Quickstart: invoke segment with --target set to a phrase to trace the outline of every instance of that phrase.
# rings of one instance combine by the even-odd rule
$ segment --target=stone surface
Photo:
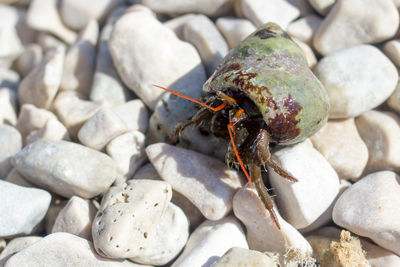
[[[394,36],[397,30],[399,23],[399,15],[397,9],[392,0],[338,0],[315,34],[314,41],[314,46],[321,55],[326,55],[339,50],[361,44],[370,43],[377,43],[388,39]]]
[[[113,61],[120,76],[126,85],[137,94],[152,111],[164,90],[157,88],[151,85],[155,84],[167,87],[173,90],[185,88],[196,90],[200,90],[206,79],[206,75],[199,56],[196,50],[190,44],[180,41],[175,34],[147,12],[140,11],[136,12],[125,13],[116,23],[109,42],[109,45]],[[154,43],[154,36],[157,36],[158,41]]]
[[[49,53],[21,82],[18,89],[19,98],[20,104],[34,104],[36,107],[48,109],[52,103],[59,89],[63,72],[63,68],[65,52],[61,50],[55,50],[54,53]]]
[[[367,146],[369,153],[369,157],[367,165],[365,169],[366,173],[379,170],[387,170],[391,169],[396,170],[400,170],[400,127],[398,122],[399,118],[394,114],[372,110],[363,114],[356,119],[356,125],[361,137]]]
[[[20,186],[1,180],[0,181],[0,203],[3,203],[0,206],[0,237],[10,237],[23,234],[29,235],[45,216],[51,200],[51,195],[47,192],[43,190],[35,188],[27,188]]]
[[[28,75],[30,71],[32,71],[36,65],[37,65],[42,61],[43,55],[42,47],[40,45],[36,44],[30,44],[25,47],[23,52],[22,53],[18,58],[16,61],[16,68],[21,76],[24,77]]]
[[[394,92],[393,93],[387,101],[388,106],[397,112],[400,113],[400,83],[398,83]]]
[[[98,111],[88,120],[85,123],[80,129],[78,133],[78,137],[80,142],[86,146],[97,150],[101,150],[107,145],[109,141],[127,131],[127,127],[120,117],[116,114],[109,108],[102,108]]]
[[[400,67],[400,39],[394,39],[396,40],[391,40],[387,42],[383,45],[382,50],[393,63],[398,67]]]
[[[70,140],[70,136],[67,129],[66,128],[61,122],[54,118],[49,118],[46,122],[43,127],[39,128],[41,129],[31,131],[29,135],[27,137],[26,135],[25,144],[29,144],[39,140],[64,140],[68,141]]]
[[[169,203],[164,214],[161,219],[160,223],[157,226],[154,234],[146,250],[138,256],[131,259],[132,261],[145,264],[157,265],[162,265],[166,264],[177,256],[180,251],[182,250],[186,243],[189,235],[189,222],[185,214],[180,208],[173,204]]]
[[[75,32],[69,29],[65,26],[61,20],[60,16],[57,9],[58,0],[32,0],[29,6],[27,16],[27,20],[28,26],[36,30],[41,31],[46,31],[51,33],[55,35],[67,43],[72,44],[75,40],[77,36]]]
[[[127,261],[114,261],[101,257],[95,251],[92,242],[68,233],[56,233],[49,235],[11,257],[6,263],[4,267],[11,267],[24,266],[28,262],[30,267],[49,266],[82,267],[86,266],[113,267],[145,267],[144,265],[140,265]]]
[[[172,267],[184,267],[188,266],[199,267],[208,267],[217,260],[232,247],[248,248],[248,247],[244,233],[239,221],[233,216],[229,216],[217,221],[210,221],[208,220],[204,222],[191,234],[183,252],[171,266]]]
[[[211,265],[211,267],[239,267],[243,266],[262,267],[276,267],[280,266],[277,260],[265,254],[255,250],[251,250],[243,248],[235,247],[228,250],[224,255]]]
[[[380,246],[400,255],[400,248],[398,245],[400,241],[400,228],[398,214],[398,207],[400,204],[400,178],[396,173],[389,171],[383,171],[370,174],[353,185],[343,193],[335,205],[333,212],[333,219],[336,224],[345,228],[356,234],[367,237],[371,239]]]
[[[363,249],[364,249],[366,253],[366,257],[368,261],[371,265],[373,267],[395,267],[400,266],[400,257],[389,251],[371,243],[362,238],[360,239]]]
[[[330,205],[334,200],[339,191],[339,180],[336,173],[329,163],[309,142],[306,141],[290,147],[286,147],[274,153],[273,158],[279,166],[290,173],[300,181],[293,183],[281,177],[270,168],[268,167],[271,186],[275,191],[277,197],[275,198],[280,211],[283,217],[292,225],[297,229],[306,227],[314,222]]]
[[[42,48],[44,53],[46,53],[53,50],[62,50],[66,51],[67,49],[67,45],[63,42],[49,33],[47,32],[40,32],[37,37],[37,41],[38,43]]]
[[[293,38],[293,41],[295,41],[297,45],[301,48],[303,52],[306,57],[307,63],[310,69],[313,69],[314,67],[317,63],[317,59],[314,53],[309,45],[295,38]]]
[[[57,216],[52,229],[52,233],[59,232],[65,232],[70,233],[88,240],[92,240],[91,231],[91,226],[97,210],[89,200],[86,200],[76,196],[73,196],[68,202],[60,211]]]
[[[11,183],[25,187],[34,187],[34,185],[26,180],[15,168],[12,168],[12,169],[4,180]]]
[[[89,96],[91,87],[96,57],[96,47],[98,36],[99,26],[95,20],[91,20],[80,33],[75,43],[70,46],[65,57],[64,65],[61,84],[61,90],[69,90],[76,91],[85,96]]]
[[[42,237],[38,236],[27,236],[25,237],[21,237],[15,238],[10,241],[5,248],[0,254],[0,260],[10,256],[20,251],[38,241],[42,239]]]
[[[279,253],[281,255],[286,254],[289,249],[296,249],[303,255],[308,255],[312,253],[311,247],[305,239],[293,226],[288,223],[277,213],[278,220],[281,228],[280,230],[277,228],[270,215],[254,189],[247,187],[239,190],[235,195],[233,203],[234,215],[246,226],[246,236],[250,249],[261,251],[266,251]]]
[[[45,140],[39,140],[27,146],[13,157],[12,162],[13,166],[30,182],[48,189],[52,192],[68,198],[75,195],[87,198],[91,198],[98,195],[106,190],[112,184],[116,177],[117,173],[115,164],[111,158],[104,154],[75,143],[65,141]]]
[[[132,131],[122,134],[115,138],[110,141],[106,147],[106,151],[109,156],[116,162],[117,169],[122,176],[126,179],[131,178],[135,172],[142,164],[146,159],[145,150],[145,135],[138,131]]]
[[[17,121],[16,108],[17,93],[14,90],[6,88],[0,88],[0,124],[4,124],[15,125]]]
[[[309,2],[312,6],[319,14],[323,15],[327,15],[337,0],[308,0]]]
[[[54,197],[46,215],[44,221],[45,226],[44,224],[46,234],[50,234],[52,233],[52,229],[54,225],[56,219],[59,213],[65,206],[68,202],[67,200],[64,200],[57,197]]]
[[[233,48],[240,44],[246,37],[256,30],[256,28],[249,20],[231,17],[221,17],[216,20],[216,25],[218,29],[223,35],[227,42],[230,48]]]
[[[312,43],[313,37],[316,31],[320,26],[323,20],[322,18],[314,14],[310,14],[297,20],[296,21],[289,24],[287,29],[287,33],[292,37],[294,37],[299,40],[311,46],[312,46]]]
[[[190,13],[188,14],[181,15],[166,21],[162,24],[171,30],[174,31],[177,37],[182,40],[184,39],[183,36],[183,28],[186,23],[197,16],[198,15]]]
[[[350,118],[351,119],[337,120],[331,120],[319,131],[310,138],[315,148],[325,157],[341,179],[347,179],[356,180],[361,176],[368,160],[368,148],[360,136],[356,127],[354,119]]]
[[[218,220],[222,218],[231,211],[233,194],[242,184],[241,178],[237,171],[228,168],[223,162],[201,154],[196,152],[173,146],[163,143],[151,144],[145,149],[149,159],[160,175],[162,179],[171,184],[172,188],[187,197],[202,213],[208,220]]]
[[[17,90],[20,79],[20,77],[17,72],[4,68],[0,68],[0,88],[7,88],[11,90],[16,91]]]
[[[96,251],[100,254],[110,258],[130,258],[138,256],[146,251],[150,245],[150,241],[156,233],[157,224],[159,225],[162,217],[166,210],[172,195],[172,191],[171,186],[167,183],[162,181],[142,180],[129,180],[127,183],[112,187],[107,192],[102,200],[101,206],[96,216],[92,226],[92,234]]]
[[[326,89],[330,99],[330,110],[329,114],[330,118],[345,118],[354,117],[383,103],[392,93],[395,89],[398,79],[397,70],[387,57],[376,48],[369,45],[361,45],[339,51],[323,58],[315,67],[314,72]]]
[[[136,99],[127,102],[121,105],[116,106],[112,108],[112,111],[119,116],[126,126],[128,131],[141,131],[142,133],[146,133],[148,128],[149,120],[149,113],[144,103],[140,99]]]
[[[258,27],[265,23],[270,22],[276,23],[284,29],[286,29],[289,23],[299,16],[300,12],[297,8],[286,1],[280,0],[271,0],[267,1],[259,0],[240,0],[235,2],[235,9],[236,13],[243,16],[253,22],[256,27]]]
[[[0,179],[4,179],[12,169],[11,161],[11,157],[19,151],[22,147],[22,139],[21,135],[18,130],[11,126],[3,124],[0,124]]]
[[[228,51],[228,46],[221,34],[218,30],[213,22],[207,17],[203,15],[196,15],[187,21],[183,27],[183,34],[184,40],[190,43],[195,46],[200,56],[205,67],[206,71],[209,76],[213,73],[220,62],[225,56]]]

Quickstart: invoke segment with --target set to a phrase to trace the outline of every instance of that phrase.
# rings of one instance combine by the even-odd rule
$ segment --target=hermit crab
[[[262,180],[261,171],[266,164],[282,177],[294,182],[299,181],[272,160],[269,147],[270,144],[287,145],[298,143],[316,132],[323,126],[327,119],[329,107],[329,100],[325,89],[309,68],[304,54],[299,46],[277,25],[273,23],[268,23],[263,25],[250,35],[237,47],[231,50],[222,61],[216,70],[203,86],[204,95],[201,100],[196,100],[157,85],[153,85],[176,95],[197,103],[202,106],[196,114],[179,123],[176,127],[172,138],[178,138],[181,132],[189,125],[194,124],[218,137],[225,139],[230,142],[226,158],[227,163],[235,163],[240,166],[250,185],[257,190],[258,194],[276,225],[280,229],[278,221],[273,209],[273,202]]]

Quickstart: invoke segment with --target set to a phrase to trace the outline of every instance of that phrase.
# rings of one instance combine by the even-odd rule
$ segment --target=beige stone
[[[289,24],[287,29],[287,33],[292,37],[294,37],[299,40],[309,45],[310,46],[312,46],[312,42],[314,34],[321,24],[323,20],[322,18],[314,14],[310,14],[295,21]]]
[[[382,48],[383,51],[389,58],[397,67],[400,67],[400,39],[394,39],[396,40],[391,40],[385,43]]]
[[[249,20],[231,17],[221,17],[216,20],[216,25],[223,35],[227,41],[230,48],[233,48],[240,44],[246,37],[256,30],[256,27]]]

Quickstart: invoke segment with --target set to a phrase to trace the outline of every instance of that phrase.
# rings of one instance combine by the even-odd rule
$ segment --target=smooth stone
[[[233,48],[237,46],[249,35],[257,29],[249,20],[232,17],[221,17],[216,20],[216,25],[218,29],[223,35],[227,42],[229,46],[229,48]]]
[[[326,211],[334,200],[339,191],[339,179],[335,171],[329,163],[309,142],[305,141],[296,145],[284,148],[276,152],[274,152],[272,156],[276,163],[300,181],[293,183],[283,178],[276,173],[269,166],[271,188],[274,188],[277,197],[275,198],[281,214],[291,225],[297,229],[304,228],[316,221],[318,217]]]
[[[115,161],[118,170],[120,174],[126,179],[131,178],[136,171],[142,164],[146,160],[145,147],[145,135],[138,131],[129,131],[131,132],[124,133],[113,139],[107,144],[106,149],[107,154]]]
[[[173,90],[185,88],[200,91],[202,86],[206,79],[205,71],[200,58],[195,48],[191,45],[178,39],[175,34],[147,12],[143,11],[126,13],[119,19],[115,25],[109,42],[109,46],[114,63],[119,74],[126,85],[139,96],[144,103],[152,110],[154,110],[157,102],[160,98],[164,90],[154,87],[153,84],[164,86]],[[157,36],[158,41],[154,43],[154,36]]]
[[[230,248],[235,247],[248,248],[246,238],[240,222],[233,216],[229,216],[217,221],[210,221],[208,220],[204,222],[191,234],[183,252],[171,266],[172,267],[184,267],[188,266],[197,267],[208,267],[226,253]]]
[[[49,53],[21,82],[18,89],[19,98],[20,104],[32,104],[39,108],[49,109],[59,89],[63,72],[63,68],[65,52],[57,49],[54,53]]]
[[[240,0],[235,2],[235,11],[239,14],[253,22],[256,27],[258,27],[268,22],[273,22],[277,24],[284,29],[286,29],[290,22],[297,18],[300,14],[299,9],[292,5],[288,2],[283,0],[271,0],[267,1],[259,0]]]
[[[369,155],[367,146],[361,138],[359,134],[353,117],[349,119],[339,120],[329,120],[324,127],[310,138],[314,146],[327,160],[337,173],[340,178],[343,179],[357,180],[361,176],[366,165],[367,164]]]
[[[400,239],[400,221],[398,217],[398,207],[400,204],[400,178],[396,173],[389,171],[382,171],[369,174],[354,184],[343,193],[335,205],[333,212],[333,219],[336,224],[345,228],[356,234],[370,238],[376,243],[382,247],[400,255],[400,249],[399,245]]]
[[[396,255],[390,251],[389,251],[369,242],[364,239],[360,238],[360,239],[362,246],[366,253],[366,257],[371,266],[376,267],[396,267],[400,266],[400,256]]]
[[[309,0],[287,0],[291,5],[297,8],[300,12],[300,16],[303,17],[308,15],[314,13],[314,11],[312,7],[309,2]]]
[[[165,26],[174,32],[178,38],[182,40],[184,39],[183,34],[183,28],[186,23],[197,16],[196,14],[188,13],[190,14],[186,14],[175,17],[163,23],[164,27]]]
[[[223,162],[196,152],[162,143],[158,143],[150,145],[146,148],[146,152],[149,159],[163,180],[171,184],[172,188],[187,197],[202,213],[208,220],[219,220],[228,214],[232,208],[232,201],[234,193],[242,186],[242,180],[238,171],[228,168]]]
[[[49,52],[49,51],[56,50],[66,51],[68,47],[67,46],[64,42],[55,37],[49,33],[45,32],[40,32],[37,37],[37,43],[41,46],[43,51],[45,54]]]
[[[46,234],[48,234],[48,235],[52,233],[52,229],[59,213],[65,206],[68,202],[67,200],[64,200],[57,197],[55,197],[50,205],[50,206],[44,220],[44,226]]]
[[[85,198],[91,198],[98,195],[106,190],[114,181],[117,175],[117,171],[114,161],[107,155],[75,143],[58,140],[39,140],[27,146],[15,155],[12,160],[13,166],[29,181],[43,188],[47,188],[51,191],[67,198],[69,198],[75,195]]]
[[[10,237],[23,234],[29,235],[44,217],[48,209],[51,200],[51,196],[47,191],[35,188],[28,188],[20,186],[1,180],[0,181],[0,203],[3,203],[0,207],[0,237]]]
[[[1,124],[15,125],[17,121],[16,106],[17,98],[17,93],[11,89],[5,88],[0,88],[0,124]]]
[[[398,113],[400,113],[400,83],[398,83],[395,90],[387,101],[388,106],[394,110]]]
[[[89,96],[92,82],[95,65],[96,55],[96,47],[98,36],[99,26],[95,20],[91,20],[80,33],[75,43],[70,46],[66,54],[65,58],[61,84],[61,90],[67,90],[76,91],[84,96]]]
[[[11,183],[21,186],[26,187],[35,187],[32,183],[28,182],[15,168],[12,168],[12,169],[4,180]]]
[[[65,232],[70,233],[88,240],[92,240],[91,231],[91,226],[97,211],[96,209],[90,201],[76,196],[73,196],[68,202],[60,211],[57,216],[52,229],[51,233],[60,232]]]
[[[243,266],[262,267],[279,267],[279,261],[276,259],[258,251],[254,250],[244,249],[246,248],[233,247],[227,251],[224,255],[212,264],[211,267],[239,267]]]
[[[12,156],[18,152],[22,147],[22,139],[21,135],[18,130],[11,126],[3,124],[0,124],[0,179],[4,179],[12,169],[12,166],[10,161]]]
[[[67,128],[69,133],[70,133],[71,137],[76,138],[79,130],[83,124],[97,112],[103,105],[89,101],[84,100],[80,98],[73,92],[60,92],[53,103],[52,109],[54,110],[57,116],[60,120]]]
[[[287,29],[287,33],[292,37],[294,37],[312,47],[312,43],[313,37],[316,31],[320,26],[323,20],[322,18],[314,14],[310,14],[295,21],[289,24]]]
[[[43,58],[43,53],[42,48],[39,44],[33,43],[34,44],[30,44],[25,47],[23,52],[22,53],[15,62],[18,73],[23,77],[27,76],[42,60]]]
[[[110,108],[102,108],[94,114],[91,118],[87,120],[83,126],[80,129],[78,133],[78,138],[81,143],[86,146],[100,151],[113,139],[118,136],[126,132],[127,128],[125,124],[118,115],[113,112]]]
[[[316,32],[314,38],[314,47],[321,55],[327,55],[339,50],[362,44],[371,43],[377,43],[391,38],[396,34],[399,23],[399,14],[397,9],[392,0],[338,0],[333,7]],[[358,62],[356,59],[350,62]],[[376,71],[380,68],[374,68]]]
[[[0,63],[0,66],[7,68],[11,65],[12,61],[19,56],[19,55],[23,50],[23,44],[18,34],[17,26],[23,15],[17,8],[2,4],[0,6],[0,32],[2,33],[0,37],[0,62],[5,61],[5,64]]]
[[[177,206],[172,203],[169,203],[164,214],[156,228],[155,233],[149,241],[149,244],[146,250],[138,256],[130,259],[132,261],[144,264],[157,265],[162,265],[166,264],[176,257],[186,244],[189,236],[189,223],[188,219],[182,210]]]
[[[198,51],[207,73],[209,76],[214,72],[216,68],[228,52],[228,46],[221,34],[218,30],[215,25],[209,18],[204,15],[196,15],[187,21],[183,27],[183,34],[184,40],[190,43],[195,46]]]
[[[173,15],[177,14],[190,13],[197,13],[202,14],[213,17],[217,17],[225,14],[231,11],[232,7],[232,1],[228,0],[208,0],[199,2],[195,1],[185,0],[165,0],[161,2],[157,0],[141,0],[140,3],[148,7],[152,10],[157,13],[165,13]]]
[[[92,226],[92,234],[96,251],[100,254],[110,258],[132,258],[146,252],[150,245],[150,241],[156,233],[156,228],[160,223],[172,196],[172,191],[171,186],[167,183],[162,181],[142,180],[130,180],[123,184],[111,187],[106,193],[102,200],[101,206],[96,216]]]
[[[63,23],[57,9],[58,0],[32,0],[29,6],[27,16],[27,20],[28,26],[35,30],[42,31],[46,31],[51,33],[55,35],[67,43],[71,44],[76,40],[77,34],[73,31],[66,27]]]
[[[61,140],[70,141],[71,139],[67,129],[61,122],[56,119],[52,118],[50,118],[45,124],[43,127],[37,130],[32,131],[28,136],[26,136],[25,142],[26,144],[30,144],[36,141],[41,140]]]
[[[382,50],[391,61],[398,67],[400,67],[400,39],[394,39],[396,40],[391,40],[387,42],[383,45]]]
[[[126,9],[125,7],[119,7],[112,12],[109,16],[106,23],[102,28],[97,49],[95,72],[94,73],[89,99],[92,101],[100,103],[105,103],[111,106],[119,105],[125,103],[130,97],[130,92],[126,86],[122,82],[113,63],[108,43],[111,36],[112,30],[116,22]]]
[[[143,133],[147,132],[149,121],[149,113],[147,109],[145,104],[139,99],[134,99],[123,104],[116,106],[111,109],[115,114],[117,114],[124,123],[129,131],[139,131]]]
[[[280,229],[278,229],[255,190],[247,187],[241,189],[235,194],[233,202],[233,208],[235,216],[246,226],[246,236],[250,249],[264,252],[267,251],[277,253],[281,255],[281,257],[287,253],[290,249],[299,251],[301,255],[305,256],[313,254],[311,247],[305,239],[293,226],[288,223],[276,212],[277,217],[280,225]]]
[[[42,237],[38,236],[24,236],[26,237],[21,237],[15,238],[8,242],[7,246],[5,248],[0,254],[0,260],[10,256],[28,247],[33,244],[42,239]]]
[[[311,5],[319,14],[324,15],[324,16],[328,14],[337,0],[308,0]]]
[[[116,7],[123,4],[124,0],[92,0],[88,1],[70,0],[64,0],[61,4],[60,12],[62,19],[66,26],[74,30],[80,30],[84,28],[91,20],[98,20],[98,21],[107,16],[107,14],[111,11]]]
[[[18,73],[14,71],[13,70],[0,68],[0,88],[6,88],[15,91],[17,91],[20,80],[20,77]]]
[[[9,258],[4,267],[14,267],[25,266],[28,262],[30,267],[50,266],[81,267],[89,266],[108,267],[145,267],[145,266],[126,261],[114,261],[102,257],[95,252],[92,242],[68,233],[54,233],[47,236]]]
[[[314,69],[315,74],[325,87],[330,99],[330,105],[329,118],[347,118],[357,116],[383,103],[394,91],[398,80],[398,74],[396,68],[386,56],[375,47],[368,45],[361,45],[342,50],[325,57],[318,63]]]
[[[306,57],[307,63],[310,69],[313,69],[315,65],[316,65],[318,61],[313,51],[309,45],[295,38],[293,38],[293,41],[295,41],[297,45],[301,48],[303,52]]]
[[[357,128],[361,137],[367,146],[369,153],[369,157],[367,165],[365,169],[365,173],[381,170],[400,170],[400,132],[399,117],[392,113],[371,110],[361,115],[355,120]]]

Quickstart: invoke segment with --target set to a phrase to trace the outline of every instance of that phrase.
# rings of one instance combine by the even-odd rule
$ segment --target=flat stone
[[[399,22],[399,14],[397,9],[392,0],[368,0],[368,2],[361,0],[338,0],[333,7],[316,32],[314,38],[314,46],[321,55],[326,55],[339,50],[361,44],[376,43],[389,39],[396,34]]]
[[[58,0],[32,0],[29,6],[27,17],[27,22],[30,27],[36,30],[41,31],[46,31],[51,33],[55,35],[67,43],[71,44],[75,41],[77,34],[73,31],[66,27],[63,23],[58,12],[57,5]]]
[[[253,22],[256,27],[258,27],[268,22],[273,22],[277,24],[284,29],[286,29],[290,22],[297,18],[300,14],[300,12],[297,8],[286,1],[280,0],[271,0],[267,1],[259,0],[240,0],[235,3],[235,9],[236,13],[243,16]]]
[[[280,266],[277,260],[265,254],[255,250],[251,250],[243,248],[235,247],[230,249],[220,258],[211,265],[211,267],[239,267],[248,265],[254,267],[276,267]]]
[[[122,176],[126,179],[131,178],[136,171],[142,164],[146,160],[145,147],[145,135],[138,131],[132,131],[122,134],[115,138],[110,141],[106,147],[106,151],[109,156],[116,162],[117,169]]]
[[[35,66],[33,70],[22,80],[18,88],[19,100],[21,104],[32,104],[39,108],[43,108],[48,109],[52,103],[58,91],[63,73],[63,68],[65,52],[60,50],[55,50],[54,53],[50,53],[43,59],[39,65]]]
[[[221,17],[216,20],[216,25],[218,29],[223,35],[227,42],[229,46],[229,48],[233,48],[237,46],[249,35],[257,29],[249,20],[231,17]]]
[[[295,21],[289,24],[287,29],[287,33],[292,37],[294,37],[312,47],[312,43],[313,37],[316,31],[320,26],[323,20],[322,18],[314,14],[310,14]]]
[[[382,50],[393,63],[398,67],[400,67],[400,40],[398,39],[394,39],[396,40],[391,40],[387,42],[383,45]]]
[[[319,131],[310,138],[315,148],[325,157],[341,179],[346,179],[357,180],[362,174],[368,160],[368,149],[366,145],[359,135],[354,119],[350,118],[351,119],[337,120],[331,120]]]
[[[398,76],[396,68],[385,55],[376,48],[369,45],[361,45],[342,50],[325,57],[316,65],[314,72],[326,89],[330,99],[330,105],[329,118],[347,118],[357,116],[383,103],[394,91],[398,80]]]
[[[0,254],[0,260],[10,256],[22,250],[38,241],[42,239],[42,237],[38,236],[24,236],[26,237],[21,237],[15,238],[10,241],[5,248]]]
[[[12,168],[12,169],[4,180],[11,183],[25,187],[35,187],[32,183],[28,182],[15,168]]]
[[[171,203],[169,203],[164,214],[156,228],[155,233],[150,241],[146,250],[138,256],[130,259],[132,261],[144,264],[158,265],[162,265],[166,264],[176,257],[186,244],[189,234],[189,222],[183,211],[177,206]]]
[[[109,42],[109,46],[114,63],[119,74],[126,85],[138,95],[141,99],[150,109],[154,110],[157,102],[164,91],[152,85],[155,84],[167,87],[173,90],[185,88],[201,91],[201,88],[206,79],[204,68],[201,63],[201,60],[195,48],[188,43],[180,41],[173,32],[163,25],[149,13],[144,11],[126,13],[119,19],[115,25]],[[157,36],[158,41],[154,43],[154,36]]]
[[[113,261],[102,257],[95,252],[92,242],[68,233],[55,233],[45,237],[11,257],[7,261],[4,267],[11,267],[24,266],[28,261],[30,266],[34,267],[47,266],[63,266],[70,267],[74,266],[81,267],[87,266],[112,267],[145,267],[144,265],[140,265],[127,261]]]
[[[216,68],[228,52],[228,46],[221,34],[218,30],[215,25],[209,18],[204,15],[196,15],[187,21],[183,27],[183,34],[184,40],[190,43],[195,46],[198,51],[207,73],[209,76],[214,72]]]
[[[12,164],[28,181],[45,188],[47,188],[51,191],[67,198],[71,197],[75,195],[85,198],[91,198],[98,195],[103,192],[112,184],[116,177],[117,173],[115,164],[112,159],[105,154],[88,148],[78,144],[70,142],[58,140],[39,140],[27,146],[13,157]]]
[[[2,124],[15,125],[17,121],[16,108],[17,93],[14,91],[10,89],[6,88],[0,88],[0,124]]]
[[[18,152],[22,147],[22,139],[21,135],[18,130],[11,126],[3,124],[0,124],[0,152],[1,150],[0,157],[0,179],[4,179],[12,169],[12,166],[10,161],[12,156]]]
[[[78,133],[78,137],[80,142],[86,146],[97,150],[101,150],[107,145],[109,141],[127,131],[127,127],[117,114],[116,114],[109,108],[102,108],[98,111],[88,120],[85,123],[80,129]]]
[[[392,113],[388,113],[372,110],[363,114],[356,119],[356,125],[361,137],[367,146],[369,153],[369,157],[365,172],[368,173],[379,170],[388,170],[392,169],[396,170],[400,170],[400,127],[398,121],[399,120],[398,116]]]
[[[323,15],[327,15],[337,0],[308,0],[309,2],[312,6],[319,14]]]
[[[172,267],[184,267],[188,266],[197,267],[208,267],[226,253],[229,249],[233,247],[248,248],[245,235],[239,221],[232,215],[214,222],[208,220],[204,222],[191,234],[183,252],[171,266]]]
[[[73,196],[68,202],[60,211],[57,216],[52,229],[52,233],[59,232],[65,232],[70,233],[88,240],[92,240],[91,229],[92,223],[97,211],[96,209],[90,201],[76,196]]]
[[[51,200],[51,195],[44,190],[33,188],[27,188],[20,186],[1,180],[0,181],[0,203],[3,203],[0,207],[0,214],[3,214],[0,218],[0,237],[4,238],[22,234],[29,235],[45,216]]]
[[[42,61],[43,55],[42,47],[39,45],[34,43],[26,46],[21,54],[16,61],[16,68],[20,75],[23,77],[27,76],[34,68],[37,65]]]
[[[41,129],[31,131],[29,135],[27,137],[26,135],[25,144],[30,144],[36,141],[41,140],[61,140],[70,141],[70,136],[67,129],[66,128],[61,122],[56,119],[50,117]]]
[[[127,130],[134,131],[141,131],[142,133],[146,133],[148,128],[149,120],[149,113],[144,103],[139,99],[135,99],[114,107],[113,106],[112,111],[119,116],[121,120],[126,124]]]
[[[239,190],[235,195],[233,203],[234,215],[246,226],[246,236],[250,249],[261,251],[266,251],[278,253],[282,255],[286,254],[289,249],[297,250],[303,255],[311,255],[312,251],[311,247],[305,239],[293,226],[288,223],[276,212],[277,217],[281,228],[277,228],[269,213],[266,209],[255,190],[248,187]]]
[[[18,37],[17,25],[23,15],[17,8],[11,6],[5,5],[0,5],[0,32],[2,33],[0,37],[0,66],[3,65],[2,67],[7,68],[11,65],[12,61],[23,51],[23,44],[19,36]],[[2,63],[4,60],[4,64]]]
[[[400,266],[400,256],[396,255],[390,251],[387,250],[380,247],[369,242],[364,239],[360,238],[360,239],[362,246],[366,253],[366,257],[371,266],[394,267]]]
[[[160,175],[162,179],[171,184],[172,188],[187,197],[202,213],[208,220],[219,220],[228,214],[232,208],[232,198],[237,189],[242,186],[242,181],[237,171],[227,167],[223,162],[196,152],[173,146],[163,143],[151,144],[146,148],[146,152],[149,159]]]
[[[400,113],[400,83],[398,83],[395,90],[387,101],[388,106],[397,112]]]
[[[333,212],[333,219],[336,224],[345,228],[356,234],[367,237],[371,239],[380,246],[400,255],[400,248],[398,245],[400,241],[400,228],[398,214],[398,207],[400,203],[400,178],[396,173],[389,171],[383,171],[381,172],[371,173],[354,184],[342,194],[335,206]]]
[[[142,180],[130,180],[118,186],[114,186],[109,189],[102,200],[101,206],[96,216],[92,226],[92,234],[96,251],[100,254],[110,258],[132,258],[146,252],[151,240],[156,232],[157,225],[159,225],[170,201],[172,194],[171,186],[167,183],[162,181]]]
[[[62,19],[66,26],[74,30],[80,30],[84,28],[91,20],[100,20],[104,17],[117,6],[123,4],[124,0],[93,0],[87,1],[71,0],[67,0],[62,2],[60,12]]]

